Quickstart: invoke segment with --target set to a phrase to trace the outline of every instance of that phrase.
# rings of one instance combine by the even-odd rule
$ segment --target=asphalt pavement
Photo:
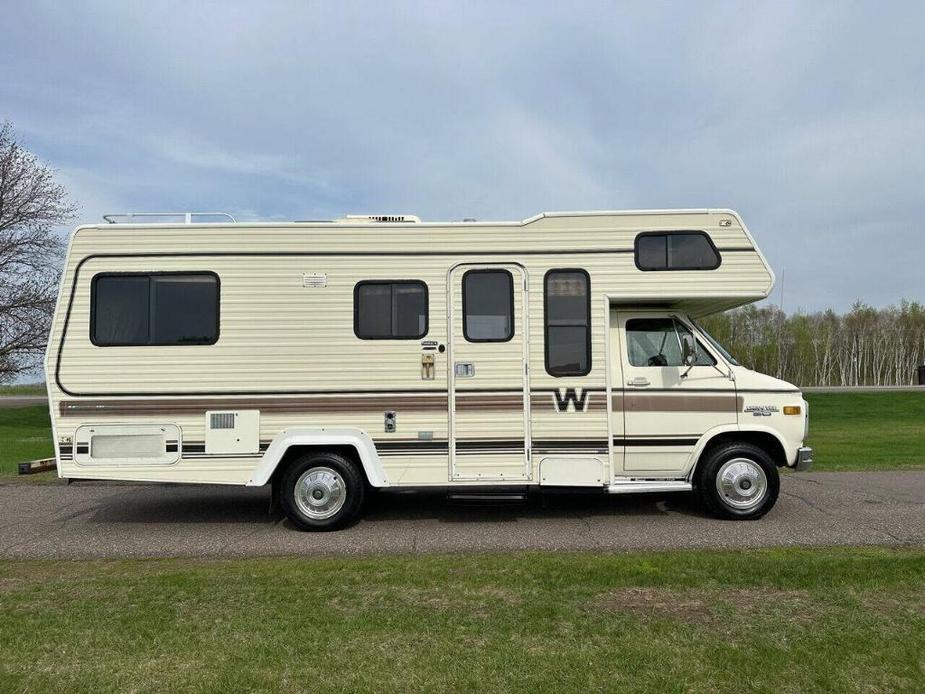
[[[38,484],[15,482],[0,485],[0,558],[161,557],[165,556],[226,557],[269,555],[341,555],[528,550],[590,550],[605,551],[829,545],[925,545],[925,472],[868,472],[860,473],[785,473],[777,506],[761,520],[749,522],[720,521],[703,515],[691,495],[683,493],[623,496],[587,495],[545,496],[519,503],[473,506],[447,500],[441,495],[375,494],[363,519],[351,528],[335,533],[305,533],[297,531],[278,512],[270,515],[268,488],[86,482]]]
[[[47,405],[48,401],[47,396],[43,395],[37,396],[0,396],[0,409],[7,409],[27,407],[42,405]]]

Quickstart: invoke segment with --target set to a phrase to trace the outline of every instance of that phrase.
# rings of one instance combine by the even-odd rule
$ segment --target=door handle
[[[643,377],[636,377],[631,380],[627,381],[627,385],[631,386],[642,387],[649,386],[650,382],[647,378]]]

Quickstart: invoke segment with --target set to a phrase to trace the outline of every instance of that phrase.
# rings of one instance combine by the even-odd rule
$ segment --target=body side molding
[[[382,466],[374,443],[364,430],[349,428],[291,428],[280,432],[272,441],[247,482],[247,486],[263,486],[268,482],[283,456],[291,446],[353,446],[356,450],[370,485],[374,487],[388,487],[389,483]]]

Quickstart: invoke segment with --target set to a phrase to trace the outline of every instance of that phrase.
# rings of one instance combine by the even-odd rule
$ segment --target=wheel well
[[[275,485],[289,465],[304,454],[311,452],[320,452],[335,453],[342,456],[355,463],[360,471],[365,482],[369,487],[369,481],[358,451],[353,445],[306,445],[291,445],[283,455],[270,478],[269,483]]]
[[[718,446],[735,442],[743,442],[752,444],[765,451],[779,468],[787,465],[786,453],[781,443],[774,435],[767,432],[755,431],[731,431],[721,433],[710,439],[698,459],[697,464],[705,457],[709,451]]]

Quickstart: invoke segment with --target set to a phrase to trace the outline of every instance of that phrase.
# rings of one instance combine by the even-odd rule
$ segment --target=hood
[[[741,366],[732,367],[735,376],[737,389],[750,390],[787,391],[800,391],[799,387],[787,382],[768,375],[753,371]]]

